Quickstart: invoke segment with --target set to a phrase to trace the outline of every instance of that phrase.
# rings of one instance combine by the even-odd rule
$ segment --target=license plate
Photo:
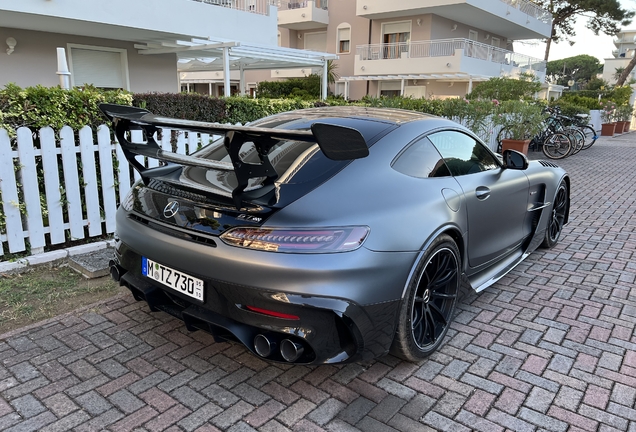
[[[145,257],[142,257],[142,274],[147,277],[156,281],[176,291],[203,302],[204,296],[204,284],[203,280],[191,276],[161,264],[155,262]]]

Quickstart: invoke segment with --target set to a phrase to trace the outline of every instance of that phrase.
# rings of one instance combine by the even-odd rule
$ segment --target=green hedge
[[[210,97],[206,95],[194,93],[138,93],[133,95],[132,105],[143,108],[157,115],[175,118],[199,121],[226,122],[227,116],[226,101],[223,99]]]
[[[104,118],[98,108],[99,103],[111,103],[127,105],[132,104],[132,94],[122,91],[103,91],[90,86],[68,90],[63,90],[59,87],[48,88],[41,86],[30,87],[23,89],[13,84],[9,84],[0,90],[0,128],[7,129],[11,135],[18,128],[24,126],[36,130],[50,125],[54,130],[60,130],[65,124],[76,130],[88,125],[95,129],[99,124],[104,123]]]

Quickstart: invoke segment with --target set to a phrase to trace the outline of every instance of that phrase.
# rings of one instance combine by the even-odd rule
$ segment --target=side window
[[[429,135],[428,137],[442,156],[452,175],[457,176],[471,174],[479,172],[497,169],[499,166],[494,156],[486,149],[484,145],[468,135],[458,131],[444,131]]]
[[[396,158],[391,167],[399,172],[409,176],[420,178],[438,177],[449,176],[450,172],[440,154],[427,138],[423,138],[409,146]]]

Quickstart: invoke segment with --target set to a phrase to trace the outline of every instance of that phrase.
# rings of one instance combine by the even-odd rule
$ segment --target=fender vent
[[[546,167],[559,168],[559,165],[555,164],[555,163],[543,160],[538,160],[538,162],[542,165]]]

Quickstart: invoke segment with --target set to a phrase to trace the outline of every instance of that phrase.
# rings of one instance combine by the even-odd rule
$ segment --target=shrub
[[[493,118],[494,125],[500,125],[510,131],[509,138],[519,140],[531,139],[535,135],[541,130],[546,115],[542,111],[542,107],[539,105],[517,100],[503,101],[498,108],[496,114]]]
[[[304,78],[291,78],[286,80],[274,81],[264,81],[259,83],[257,89],[257,94],[259,98],[273,98],[273,99],[289,97],[293,98],[312,99],[318,99],[320,96],[320,76],[313,74]]]
[[[583,96],[580,92],[567,92],[563,93],[562,97],[552,103],[551,105],[558,105],[562,107],[562,110],[565,105],[571,105],[576,106],[590,110],[597,110],[601,108],[598,100],[598,96],[595,98],[587,96]]]
[[[550,104],[550,106],[558,106],[561,110],[562,114],[569,117],[573,117],[579,114],[589,114],[590,110],[586,106],[578,105],[567,100],[558,99]],[[596,101],[596,105],[600,106]]]
[[[146,109],[154,114],[169,117],[175,118],[209,122],[227,122],[227,113],[226,100],[195,93],[138,93],[133,95],[133,105],[139,107]]]
[[[491,100],[495,99],[500,101],[513,100],[532,100],[537,92],[541,89],[541,84],[533,77],[527,77],[524,79],[515,79],[504,77],[495,77],[476,85],[472,92],[465,96],[468,100],[477,99]]]
[[[35,131],[43,127],[50,126],[55,130],[60,130],[65,124],[77,131],[87,125],[96,130],[97,126],[104,123],[105,119],[97,107],[101,103],[111,103],[127,105],[132,105],[132,94],[121,90],[111,91],[104,91],[91,86],[79,87],[69,90],[64,90],[59,87],[46,88],[40,85],[23,89],[15,84],[7,84],[0,92],[0,128],[6,129],[12,137],[20,126],[28,127]]]

